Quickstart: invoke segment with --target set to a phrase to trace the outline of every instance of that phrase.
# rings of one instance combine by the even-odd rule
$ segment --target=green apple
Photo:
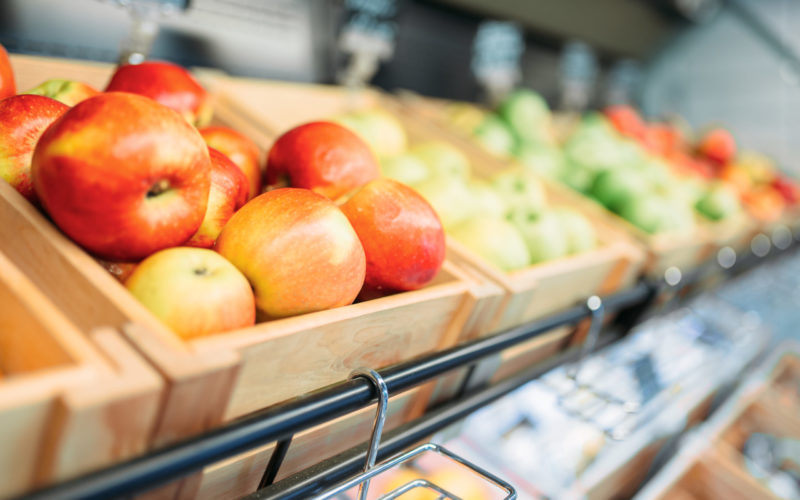
[[[739,211],[741,207],[739,199],[735,192],[729,187],[722,183],[718,183],[711,186],[695,205],[697,211],[705,217],[715,221],[723,219]]]
[[[594,227],[590,221],[582,214],[570,208],[564,207],[559,207],[553,211],[559,217],[561,226],[563,227],[566,234],[567,240],[568,254],[580,253],[597,247],[597,235]]]
[[[407,146],[407,136],[401,123],[389,113],[381,109],[376,108],[353,112],[333,118],[333,121],[349,128],[363,139],[373,150],[378,157],[390,156],[398,154],[406,150]]]
[[[546,140],[548,136],[548,129],[551,117],[549,109],[543,98],[534,91],[527,89],[518,89],[510,94],[501,104],[497,113],[507,122],[514,133],[519,139],[530,141],[539,141]]]
[[[126,288],[150,311],[184,339],[188,339],[251,326],[255,323],[256,311],[254,295],[249,282],[241,272],[222,256],[212,250],[186,247],[174,247],[154,253],[141,262],[125,282]]]
[[[447,233],[469,249],[503,270],[510,271],[528,266],[530,262],[529,252],[522,236],[513,225],[503,219],[487,215],[478,215],[467,220],[453,228]]]
[[[396,155],[382,158],[380,161],[380,168],[383,176],[393,179],[408,185],[413,186],[427,179],[430,175],[430,170],[428,166],[414,155],[407,152]]]
[[[555,147],[541,144],[526,142],[520,142],[515,151],[516,158],[524,165],[538,174],[553,179],[559,178],[565,168],[563,155],[559,149]]]
[[[646,232],[652,234],[666,230],[667,206],[667,199],[656,195],[640,196],[628,200],[624,205],[620,207],[620,215],[634,225]]]
[[[413,155],[427,165],[433,176],[440,176],[445,178],[458,179],[465,181],[470,177],[470,166],[469,159],[457,148],[443,141],[434,140],[420,143],[412,147],[410,151]]]
[[[562,224],[561,219],[556,213],[549,211],[538,213],[522,210],[517,210],[508,214],[507,218],[517,229],[521,233],[529,252],[532,263],[537,263],[561,257],[568,254],[569,249],[569,243],[566,231]]]
[[[616,169],[606,170],[598,174],[593,183],[591,190],[591,194],[606,207],[613,211],[618,212],[633,199],[647,194],[651,192],[651,188],[649,183],[639,170],[627,168],[623,169]]]
[[[565,161],[563,170],[559,173],[558,179],[565,184],[575,190],[589,195],[597,173],[593,170],[582,166],[571,161]]]
[[[495,115],[489,115],[474,129],[473,134],[478,143],[491,153],[502,156],[507,156],[511,155],[515,146],[515,137],[505,122]]]
[[[476,206],[476,213],[491,215],[501,218],[505,216],[507,209],[507,204],[497,191],[486,181],[473,179],[467,184],[472,193]]]
[[[543,186],[536,175],[524,168],[510,168],[496,174],[491,180],[493,188],[504,200],[508,208],[507,212],[523,210],[527,212],[538,213],[543,209],[546,203],[546,195]]]
[[[464,180],[457,178],[448,178],[441,176],[433,176],[414,186],[414,187],[433,207],[439,216],[445,229],[448,230],[475,214],[477,206],[472,192]]]

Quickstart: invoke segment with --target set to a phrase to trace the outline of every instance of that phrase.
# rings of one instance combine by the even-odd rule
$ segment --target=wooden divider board
[[[114,330],[107,329],[94,332],[88,340],[0,251],[0,368],[5,375],[0,381],[0,479],[0,497],[20,494],[34,487],[66,479],[138,454],[145,450],[155,423],[163,384],[155,373]]]

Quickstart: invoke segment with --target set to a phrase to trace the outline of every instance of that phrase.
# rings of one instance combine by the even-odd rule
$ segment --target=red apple
[[[617,105],[605,109],[604,113],[614,126],[618,132],[626,136],[641,139],[645,138],[647,126],[635,109],[626,105]]]
[[[273,145],[268,155],[266,171],[267,184],[272,186],[277,185],[286,180],[290,186],[310,189],[331,199],[335,199],[368,182],[379,177],[380,173],[378,163],[370,147],[354,133],[342,126],[329,122],[313,122],[293,128],[279,137]]]
[[[207,92],[185,68],[171,63],[151,61],[138,64],[123,65],[117,68],[105,90],[107,92],[116,91],[129,92],[149,97],[178,112],[191,123],[197,126],[204,126],[210,121],[213,110]]]
[[[139,260],[158,250],[184,243],[197,231],[205,214],[210,185],[210,163],[208,149],[199,133],[175,112],[150,99],[132,94],[115,92],[102,94],[88,99],[70,109],[45,131],[35,149],[32,168],[34,187],[44,207],[58,226],[69,236],[92,253],[109,260]]]
[[[293,188],[283,188],[267,192],[253,199],[232,216],[218,237],[215,248],[247,277],[254,289],[257,307],[267,317],[283,317],[337,307],[352,303],[363,285],[365,273],[365,261],[364,250],[354,230],[341,210],[330,200],[309,190]]]
[[[219,126],[212,126],[198,129],[208,145],[226,155],[233,163],[239,167],[249,180],[249,191],[248,200],[261,193],[262,183],[262,174],[259,164],[259,150],[255,143],[240,133],[230,128]]]
[[[0,178],[8,182],[29,201],[35,202],[36,198],[31,175],[31,162],[37,142],[46,128],[67,110],[68,106],[50,98],[36,95],[17,95],[0,100]]]
[[[36,87],[25,92],[27,94],[41,95],[55,99],[69,106],[73,106],[82,101],[99,93],[100,92],[87,84],[82,82],[60,79],[51,79],[44,82]]]
[[[138,262],[110,261],[97,258],[95,260],[107,271],[115,278],[123,284],[130,275],[131,275],[138,265]]]
[[[143,260],[125,282],[125,286],[143,305],[184,339],[189,339],[250,326],[255,323],[255,306],[253,292],[246,278],[230,263],[217,253],[206,249],[178,247],[160,251]]]
[[[15,95],[16,93],[16,88],[13,71],[10,62],[8,55],[4,47],[0,43],[0,99]]]
[[[189,246],[207,248],[211,248],[223,227],[234,213],[237,210],[247,202],[248,180],[238,167],[226,156],[213,148],[209,148],[211,163],[211,173],[210,178],[211,184],[208,202],[205,216],[198,230],[185,245]]]
[[[724,165],[732,161],[736,155],[736,143],[731,133],[725,129],[717,128],[709,131],[704,135],[698,147],[698,152],[706,158],[719,165]]]
[[[445,238],[442,225],[432,206],[414,190],[396,181],[384,178],[372,181],[361,188],[340,207],[354,228],[364,248],[367,263],[365,285],[376,290],[413,290],[421,287],[434,278],[442,265],[445,255]]]

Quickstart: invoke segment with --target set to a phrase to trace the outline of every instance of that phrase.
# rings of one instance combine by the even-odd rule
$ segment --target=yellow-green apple
[[[705,217],[711,220],[721,220],[741,210],[741,204],[735,190],[724,183],[720,182],[710,185],[707,190],[699,199],[695,205],[696,210]]]
[[[363,246],[344,213],[329,199],[310,190],[297,188],[280,188],[265,193],[251,200],[231,217],[217,239],[215,246],[217,251],[231,262],[247,277],[255,292],[256,304],[262,315],[268,318],[283,317],[337,307],[352,303],[364,283],[366,262]]]
[[[36,143],[48,126],[69,109],[66,105],[47,97],[32,95],[17,95],[0,100],[0,177],[11,185],[27,199],[32,202],[36,201],[31,172],[31,163]]]
[[[448,179],[459,179],[466,181],[470,176],[470,166],[468,158],[457,148],[445,142],[437,140],[433,140],[417,144],[409,150],[414,155],[428,166],[432,175],[444,177]]]
[[[118,67],[106,87],[105,92],[130,92],[148,97],[178,112],[189,122],[199,127],[207,125],[211,118],[213,111],[211,100],[206,91],[185,68],[171,63],[158,61],[150,61],[137,64],[127,64]]]
[[[525,168],[519,167],[514,167],[502,171],[493,176],[491,180],[492,186],[504,201],[507,207],[507,213],[514,211],[524,211],[528,213],[540,213],[546,203],[546,194],[542,185],[537,176]]]
[[[260,194],[262,189],[262,173],[259,160],[260,153],[258,148],[254,142],[237,131],[226,127],[218,126],[208,126],[198,130],[208,145],[227,156],[234,164],[238,166],[247,177],[249,189],[248,200]]]
[[[544,211],[539,213],[520,210],[509,214],[508,218],[521,234],[528,249],[532,263],[537,263],[557,258],[566,255],[569,249],[567,235],[559,217],[551,211]]]
[[[226,156],[213,148],[209,148],[211,164],[210,180],[211,184],[205,216],[198,230],[184,245],[188,246],[206,248],[211,248],[223,227],[234,213],[247,202],[248,180],[238,167]]]
[[[478,143],[491,153],[501,156],[506,156],[511,155],[515,147],[515,138],[508,126],[504,121],[495,115],[490,115],[485,117],[481,123],[474,129],[473,134]]]
[[[442,223],[447,231],[477,213],[477,206],[472,192],[468,186],[466,181],[460,178],[449,178],[439,175],[435,175],[416,185],[414,187],[434,208],[439,216]]]
[[[430,170],[427,165],[411,153],[405,152],[397,155],[382,158],[380,162],[380,168],[383,176],[393,179],[408,185],[413,186],[422,182],[430,176]]]
[[[547,142],[551,140],[550,128],[551,124],[551,115],[547,104],[539,94],[529,89],[517,89],[508,96],[501,104],[498,109],[499,116],[503,118],[518,138],[525,141]]]
[[[506,202],[502,196],[486,181],[477,179],[473,179],[469,181],[468,186],[472,194],[476,208],[476,213],[492,215],[498,217],[504,217],[508,209]]]
[[[611,210],[620,213],[626,210],[626,205],[630,204],[633,199],[650,195],[653,191],[649,181],[641,170],[627,167],[611,169],[600,172],[594,180],[591,189],[592,195],[605,206]]]
[[[368,144],[379,158],[401,154],[407,148],[407,137],[403,125],[387,111],[377,108],[353,112],[333,118],[332,121],[339,123],[352,130]]]
[[[450,236],[481,257],[503,270],[510,271],[528,266],[530,262],[530,255],[522,235],[512,224],[501,218],[485,215],[478,215],[463,222],[448,232]]]
[[[176,247],[157,252],[142,261],[124,283],[126,288],[151,312],[182,338],[189,339],[251,326],[255,323],[256,310],[253,292],[246,278],[226,259],[212,250],[198,248]]]
[[[597,247],[597,235],[594,227],[590,221],[583,215],[573,209],[566,207],[558,207],[554,211],[559,218],[567,239],[567,250],[569,254],[573,254],[583,252]]]
[[[16,86],[13,72],[8,55],[4,47],[0,43],[0,99],[2,99],[16,94]]]
[[[267,185],[278,186],[285,183],[292,187],[310,189],[331,199],[335,199],[379,177],[380,173],[377,160],[369,146],[352,131],[336,123],[321,121],[298,126],[286,132],[275,141],[268,155],[266,170]]]
[[[25,92],[27,94],[41,95],[55,99],[71,107],[82,101],[99,93],[100,92],[87,84],[82,82],[62,79],[51,79],[44,82],[36,87]]]
[[[357,234],[363,246],[366,257],[366,267],[365,286],[377,290],[400,291],[420,288],[435,277],[444,261],[445,253],[445,238],[442,225],[436,213],[429,203],[413,189],[394,180],[382,178],[372,181],[356,191],[341,207]]]
[[[197,231],[204,217],[210,189],[210,162],[208,148],[199,133],[176,112],[148,98],[129,93],[114,92],[100,94],[84,101],[67,111],[44,132],[34,151],[32,170],[35,189],[41,202],[56,224],[71,238],[95,255],[111,260],[139,260],[158,250],[184,243]]]

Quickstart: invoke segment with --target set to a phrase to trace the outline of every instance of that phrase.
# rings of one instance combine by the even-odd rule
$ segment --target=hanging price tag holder
[[[397,13],[397,0],[345,0],[345,18],[339,35],[338,48],[346,59],[346,63],[337,75],[337,81],[355,92],[364,87],[376,73],[381,62],[389,60],[394,53],[397,26],[394,19]]]
[[[473,74],[485,91],[490,104],[496,104],[520,82],[522,74],[521,69],[521,58],[524,52],[524,41],[521,29],[515,23],[495,21],[484,21],[479,25],[473,44],[473,56],[471,66]]]

